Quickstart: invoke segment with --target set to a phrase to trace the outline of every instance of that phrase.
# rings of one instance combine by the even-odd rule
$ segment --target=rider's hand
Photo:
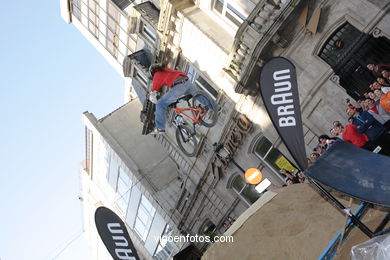
[[[157,91],[154,91],[150,92],[149,96],[149,100],[154,104],[158,103],[157,102]]]

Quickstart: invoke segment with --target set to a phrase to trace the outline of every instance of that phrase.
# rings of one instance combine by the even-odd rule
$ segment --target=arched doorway
[[[366,67],[366,65],[372,63],[376,64],[385,63],[390,63],[390,40],[384,37],[375,38],[368,34],[364,34],[350,24],[345,22],[337,31],[332,34],[324,44],[318,55],[321,58],[331,66],[335,73],[340,79],[340,84],[347,92],[351,96],[355,99],[359,99],[362,95],[364,93],[369,91],[369,85],[373,83],[376,79]]]

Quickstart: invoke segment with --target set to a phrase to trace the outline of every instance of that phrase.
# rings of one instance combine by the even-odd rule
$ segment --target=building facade
[[[164,209],[173,208],[176,199],[172,193],[176,189],[180,189],[178,182],[179,176],[177,166],[162,149],[160,145],[153,139],[138,135],[143,127],[136,114],[130,112],[140,109],[141,105],[137,100],[133,100],[104,117],[98,120],[93,114],[86,112],[82,115],[85,127],[86,141],[86,156],[81,174],[82,192],[85,229],[92,248],[91,251],[96,259],[110,259],[109,255],[97,233],[94,217],[97,207],[102,206],[110,208],[120,216],[126,224],[133,243],[142,259],[150,259],[154,256],[158,259],[167,259],[179,250],[180,243],[176,244],[159,240],[161,235],[173,234],[177,229],[173,230],[175,221],[173,221],[174,216]]]
[[[306,150],[308,154],[317,143],[319,135],[328,133],[334,120],[346,122],[345,99],[355,100],[368,89],[368,85],[375,80],[366,68],[367,63],[388,63],[390,46],[390,18],[389,14],[390,1],[372,0],[341,1],[267,0],[193,0],[130,1],[92,0],[71,0],[63,2],[62,11],[65,20],[75,25],[123,76],[126,83],[125,101],[138,97],[142,104],[149,102],[145,98],[150,89],[150,81],[147,70],[152,63],[167,60],[170,66],[185,71],[197,86],[210,94],[222,107],[217,125],[210,129],[201,127],[197,136],[200,146],[195,157],[186,157],[178,148],[174,138],[174,128],[168,125],[166,135],[155,138],[146,136],[159,144],[163,151],[176,166],[179,179],[166,189],[171,193],[174,202],[170,205],[158,198],[162,212],[171,212],[165,222],[174,226],[177,232],[193,234],[208,232],[223,233],[228,219],[235,218],[260,196],[251,186],[245,183],[240,170],[227,159],[218,156],[213,149],[215,143],[224,145],[236,162],[244,168],[257,167],[275,186],[282,186],[285,178],[278,173],[280,169],[296,170],[289,154],[272,126],[258,91],[258,79],[263,63],[275,56],[282,56],[292,60],[297,70]],[[125,139],[119,146],[125,146],[129,139]],[[202,250],[208,245],[197,245]],[[149,148],[140,145],[140,150]]]

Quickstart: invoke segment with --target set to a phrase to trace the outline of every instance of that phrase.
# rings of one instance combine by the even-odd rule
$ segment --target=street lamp
[[[231,161],[234,165],[244,173],[245,173],[245,170],[239,165],[237,163],[232,157],[232,156],[229,151],[225,148],[223,144],[219,144],[215,143],[212,145],[214,146],[214,150],[220,157],[225,159],[229,162]]]

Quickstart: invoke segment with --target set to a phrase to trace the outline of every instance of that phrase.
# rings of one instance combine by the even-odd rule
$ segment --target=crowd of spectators
[[[390,155],[390,75],[390,64],[368,64],[367,67],[377,79],[369,87],[370,91],[363,94],[357,102],[358,106],[354,106],[347,99],[346,117],[348,123],[344,125],[339,121],[334,121],[330,132],[332,136],[340,138],[352,144],[367,150],[378,152],[384,155]]]
[[[294,173],[284,169],[281,169],[280,172],[282,175],[286,176],[285,182],[286,180],[287,185],[299,183],[302,183],[306,181],[305,175],[301,172]]]
[[[358,106],[353,106],[347,98],[347,104],[345,121],[345,125],[338,121],[334,121],[330,131],[331,137],[325,134],[321,135],[318,139],[318,143],[314,148],[308,159],[308,165],[309,167],[339,138],[354,145],[367,150],[390,156],[390,64],[368,64],[367,67],[376,79],[369,87],[370,91],[363,94],[357,102]],[[305,182],[305,177],[302,172],[293,173],[281,168],[280,173],[286,176],[286,184],[292,184]]]

